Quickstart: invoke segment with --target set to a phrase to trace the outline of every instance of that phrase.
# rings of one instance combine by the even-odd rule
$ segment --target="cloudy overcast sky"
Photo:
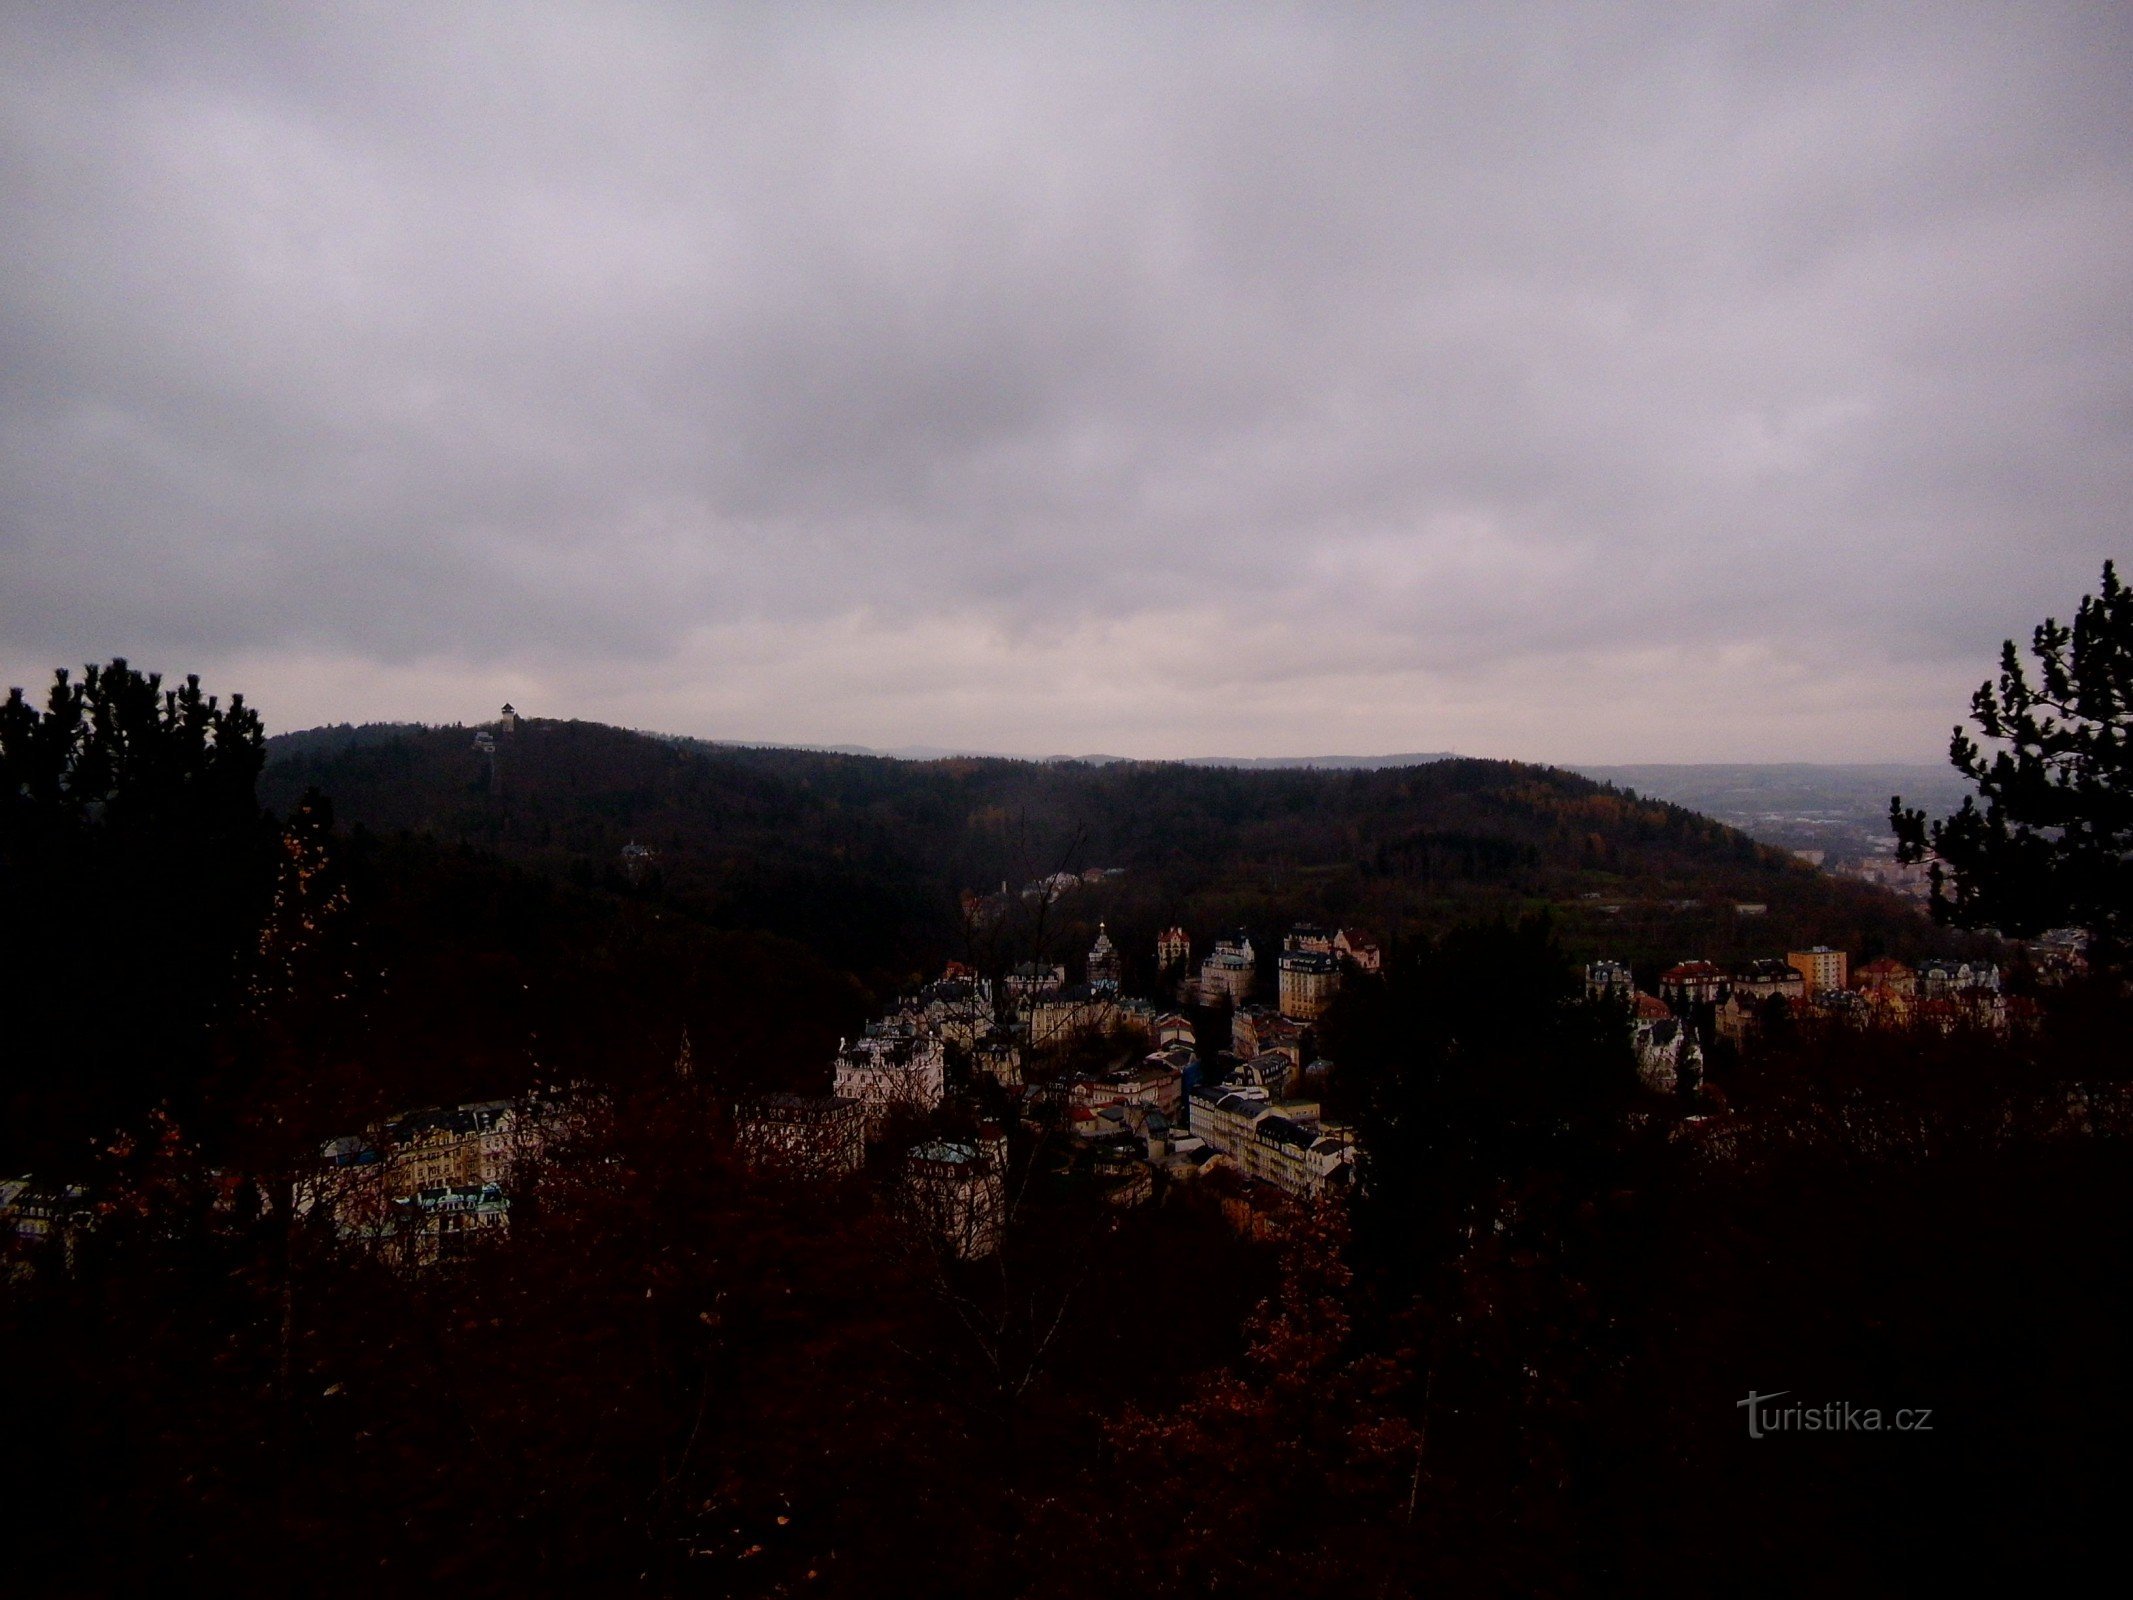
[[[0,4],[0,676],[15,684],[110,654],[247,693],[277,729],[330,720],[476,720],[499,704],[721,738],[1183,755],[1455,750],[1561,761],[1934,759],[2003,638],[2071,606],[2133,538],[2133,16],[2124,5],[1306,6],[102,5]]]

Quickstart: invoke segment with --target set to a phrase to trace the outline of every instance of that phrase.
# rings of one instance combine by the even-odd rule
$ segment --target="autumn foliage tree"
[[[1370,1593],[1407,1593],[1424,1464],[1420,1380],[1411,1350],[1376,1348],[1356,1337],[1346,1214],[1337,1200],[1291,1217],[1284,1230],[1279,1286],[1248,1319],[1242,1360],[1201,1378],[1183,1403],[1167,1413],[1129,1409],[1106,1430],[1119,1467],[1117,1506],[1128,1536],[1113,1548],[1114,1567],[1100,1586],[1117,1593],[1355,1594],[1359,1579],[1374,1579]],[[1298,1528],[1331,1558],[1297,1562]]]

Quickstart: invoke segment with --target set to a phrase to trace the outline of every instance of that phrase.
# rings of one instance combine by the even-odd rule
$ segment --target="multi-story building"
[[[1382,970],[1382,957],[1380,946],[1374,937],[1360,930],[1343,928],[1333,939],[1333,952],[1337,958],[1353,964],[1359,971],[1373,974]]]
[[[1640,1081],[1651,1091],[1670,1094],[1685,1086],[1692,1087],[1702,1079],[1703,1058],[1701,1049],[1683,1022],[1673,1018],[1639,1019],[1633,1026],[1632,1042]]]
[[[897,1197],[906,1217],[952,1257],[965,1261],[986,1259],[998,1252],[1006,1220],[1006,1139],[999,1129],[987,1126],[974,1140],[936,1139],[918,1145],[908,1153]]]
[[[1301,1066],[1304,1060],[1304,1043],[1307,1031],[1307,1024],[1277,1014],[1262,1021],[1258,1031],[1258,1044],[1260,1051],[1276,1050],[1288,1054],[1293,1062]]]
[[[1302,1065],[1305,1024],[1283,1016],[1272,1007],[1255,1004],[1237,1009],[1232,1018],[1232,1051],[1242,1061],[1270,1050],[1283,1052],[1298,1066]]]
[[[1752,1006],[1774,997],[1797,1002],[1805,997],[1805,980],[1801,972],[1789,962],[1773,958],[1761,958],[1733,966],[1728,975],[1728,984],[1732,997]]]
[[[1743,999],[1739,991],[1730,992],[1727,999],[1714,1009],[1714,1028],[1717,1036],[1738,1047],[1745,1045],[1757,1029],[1760,1021],[1755,1004]]]
[[[1109,938],[1104,924],[1100,921],[1098,935],[1087,957],[1087,981],[1092,988],[1108,991],[1115,994],[1121,983],[1122,965],[1120,954]]]
[[[1279,1097],[1287,1095],[1301,1074],[1295,1055],[1279,1050],[1270,1049],[1261,1052],[1242,1062],[1231,1074],[1231,1084],[1265,1088],[1271,1094]]]
[[[743,1100],[734,1107],[735,1150],[747,1164],[758,1169],[799,1178],[837,1178],[857,1171],[864,1165],[867,1130],[866,1110],[859,1101],[831,1096],[772,1094]]]
[[[1157,974],[1157,993],[1165,1002],[1190,1003],[1198,997],[1198,981],[1191,962],[1191,942],[1181,927],[1174,926],[1161,933],[1156,942]]]
[[[1660,976],[1659,995],[1679,1012],[1698,1005],[1715,1004],[1723,997],[1727,984],[1725,971],[1709,961],[1696,960],[1675,965]]]
[[[1196,1042],[1196,1029],[1190,1017],[1176,1012],[1164,1012],[1154,1018],[1151,1027],[1151,1041],[1158,1049],[1180,1043],[1192,1047]]]
[[[945,1056],[940,1038],[926,1034],[870,1034],[848,1042],[842,1040],[834,1065],[834,1095],[862,1103],[869,1139],[878,1136],[896,1110],[923,1112],[939,1108],[945,1095]]]
[[[1096,1111],[1111,1105],[1132,1104],[1147,1106],[1173,1118],[1181,1112],[1184,1097],[1182,1073],[1159,1057],[1152,1057],[1133,1067],[1075,1080],[1068,1087],[1070,1106]]]
[[[1143,1066],[1164,1066],[1177,1075],[1178,1103],[1170,1108],[1171,1114],[1180,1119],[1184,1116],[1183,1097],[1201,1078],[1201,1068],[1192,1048],[1184,1045],[1175,1045],[1167,1049],[1149,1053],[1143,1060]]]
[[[1061,1045],[1080,1035],[1106,1033],[1118,1025],[1122,1011],[1115,991],[1080,984],[1067,986],[1029,999],[1026,1008],[1026,1025],[1030,1049],[1038,1050]]]
[[[1191,1130],[1217,1148],[1227,1151],[1248,1136],[1258,1117],[1271,1110],[1272,1094],[1262,1087],[1250,1086],[1241,1087],[1222,1086],[1211,1088],[1195,1088],[1187,1097],[1188,1124]]]
[[[1031,961],[1019,964],[1009,971],[1005,980],[1006,991],[1011,996],[1022,999],[1055,991],[1066,985],[1066,967],[1062,964]]]
[[[1314,1021],[1324,1014],[1339,986],[1340,968],[1330,952],[1298,949],[1286,951],[1278,958],[1279,1005],[1282,1015],[1301,1022]]]
[[[1936,958],[1921,963],[1916,972],[1919,990],[1927,997],[1944,998],[1975,991],[1997,993],[2000,988],[2000,974],[1997,966],[1991,962]]]
[[[1627,1002],[1636,991],[1631,970],[1625,963],[1604,959],[1586,965],[1584,977],[1585,996],[1589,1002],[1613,998]]]
[[[968,971],[951,962],[949,975],[901,998],[879,1027],[869,1031],[937,1033],[946,1043],[968,1050],[997,1024],[992,983],[969,975]]]
[[[1354,1142],[1345,1130],[1322,1126],[1316,1102],[1275,1100],[1263,1090],[1247,1088],[1234,1090],[1194,1090],[1188,1100],[1190,1131],[1230,1158],[1245,1176],[1276,1185],[1291,1194],[1308,1198],[1323,1193],[1329,1185],[1347,1182],[1354,1157]]]
[[[402,1265],[419,1267],[465,1257],[487,1236],[499,1236],[508,1229],[511,1204],[502,1187],[495,1183],[428,1186],[411,1195],[394,1197],[390,1202],[391,1221],[383,1242]]]
[[[996,1026],[971,1046],[971,1063],[974,1071],[991,1078],[1004,1088],[1018,1088],[1023,1082],[1021,1045],[1014,1031],[1004,1027]]]
[[[1355,1150],[1353,1137],[1344,1130],[1334,1130],[1316,1120],[1296,1121],[1276,1111],[1257,1121],[1253,1140],[1232,1155],[1246,1176],[1270,1183],[1300,1198],[1316,1198],[1329,1188],[1344,1185],[1352,1178]]]
[[[1892,998],[1909,999],[1917,992],[1917,976],[1910,967],[1892,958],[1884,957],[1862,965],[1854,975],[1856,987],[1864,993],[1885,995]]]
[[[1297,922],[1284,938],[1284,952],[1307,952],[1332,956],[1335,952],[1335,936],[1332,931],[1315,924]]]
[[[322,1144],[319,1164],[294,1180],[291,1204],[300,1218],[322,1208],[340,1239],[368,1241],[388,1249],[407,1264],[424,1265],[462,1252],[477,1234],[503,1231],[508,1225],[511,1191],[530,1167],[547,1157],[558,1140],[585,1128],[591,1098],[575,1091],[429,1108],[388,1117],[364,1134],[337,1137]]]
[[[425,1188],[509,1186],[521,1164],[539,1160],[558,1136],[582,1126],[584,1109],[570,1097],[539,1097],[522,1102],[502,1099],[423,1109],[390,1116],[364,1135],[332,1139],[320,1148],[325,1167],[342,1172],[377,1173],[386,1196],[412,1195]]]
[[[1819,945],[1803,951],[1788,952],[1786,961],[1802,974],[1806,1000],[1819,1004],[1828,993],[1846,990],[1848,986],[1848,953],[1827,946]]]
[[[1187,975],[1191,953],[1191,941],[1181,927],[1172,926],[1158,936],[1155,948],[1158,973],[1160,977],[1182,979]]]
[[[1201,965],[1201,995],[1204,1003],[1241,1005],[1250,999],[1256,977],[1256,956],[1248,935],[1238,931],[1223,935]]]
[[[1122,1102],[1150,1106],[1172,1120],[1182,1115],[1184,1095],[1183,1074],[1177,1067],[1160,1057],[1150,1057],[1135,1067],[1122,1069],[1109,1075],[1111,1082],[1121,1091]]]
[[[424,1187],[502,1185],[511,1178],[511,1165],[523,1154],[537,1154],[542,1136],[531,1118],[522,1122],[513,1101],[495,1100],[407,1112],[383,1125],[381,1149],[400,1192],[413,1192]]]

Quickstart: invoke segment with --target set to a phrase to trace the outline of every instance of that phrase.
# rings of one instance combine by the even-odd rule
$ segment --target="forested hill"
[[[1553,908],[1571,945],[1663,959],[1686,950],[1715,957],[1810,938],[1899,951],[1934,937],[1922,920],[1882,894],[1824,878],[1713,820],[1552,768],[1463,758],[1385,770],[1243,770],[1168,763],[1077,763],[968,758],[922,761],[801,750],[709,747],[589,723],[529,720],[496,735],[493,761],[468,727],[318,729],[273,740],[261,798],[279,810],[314,785],[331,798],[343,823],[476,848],[620,892],[656,890],[721,924],[791,934],[855,971],[886,981],[960,953],[959,893],[1094,866],[1126,871],[1061,901],[1063,935],[1107,917],[1131,959],[1170,921],[1182,922],[1201,945],[1217,928],[1238,923],[1268,937],[1297,917],[1360,925],[1387,937],[1440,928],[1465,916]],[[633,842],[654,853],[630,881],[621,852]],[[1735,902],[1767,905],[1764,916],[1739,916]]]

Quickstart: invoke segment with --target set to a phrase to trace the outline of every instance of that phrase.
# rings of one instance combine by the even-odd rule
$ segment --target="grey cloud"
[[[11,7],[0,25],[0,621],[8,662],[138,654],[662,662],[704,627],[812,628],[851,612],[962,619],[1012,640],[1083,622],[1207,610],[1246,641],[1271,617],[1389,675],[1668,644],[1707,654],[1746,641],[1871,682],[1878,663],[1939,664],[1963,682],[2002,635],[2069,601],[2123,537],[2132,486],[2133,40],[2114,9],[1720,8],[1390,7],[1342,16],[1285,8],[704,9],[621,5],[290,11]],[[1277,650],[1257,668],[1306,686],[1314,669]]]

